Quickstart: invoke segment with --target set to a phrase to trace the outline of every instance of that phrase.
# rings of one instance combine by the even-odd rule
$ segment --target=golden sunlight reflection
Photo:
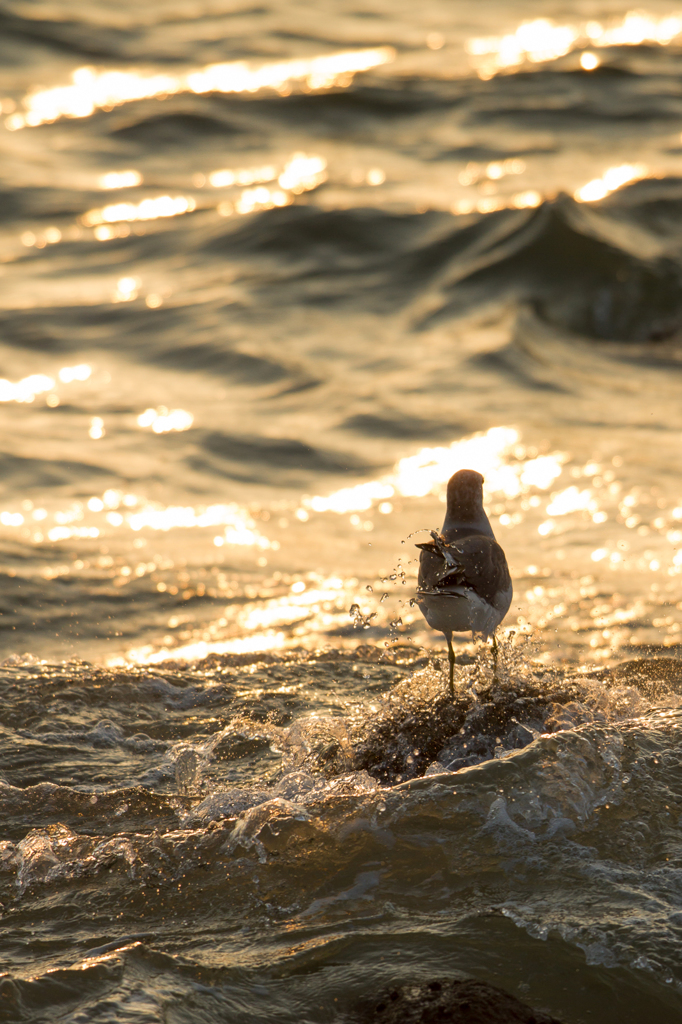
[[[602,175],[601,178],[593,179],[574,192],[574,198],[579,202],[593,202],[598,201],[625,185],[643,179],[649,175],[649,169],[643,164],[624,164],[608,168]]]
[[[82,228],[92,228],[95,238],[102,242],[128,236],[130,232],[145,233],[144,223],[182,216],[198,209],[215,210],[222,217],[251,214],[293,204],[298,195],[315,190],[328,180],[328,167],[326,158],[315,153],[293,152],[283,164],[241,168],[225,168],[196,176],[198,189],[208,182],[217,190],[234,190],[218,201],[211,202],[209,193],[204,193],[200,208],[193,196],[167,195],[145,198],[137,202],[118,202],[89,210],[81,215],[78,223],[63,228],[49,227],[40,233],[25,231],[19,236],[23,245],[43,248],[48,244],[89,236]],[[507,209],[531,210],[556,197],[555,191],[544,194],[536,188],[524,188],[518,191],[498,193],[502,181],[509,176],[524,174],[527,170],[526,162],[518,157],[484,163],[468,162],[458,175],[458,185],[467,189],[468,194],[455,199],[436,202],[434,208],[445,208],[456,217],[476,213],[484,215]],[[640,163],[627,163],[607,168],[602,174],[577,188],[573,194],[577,202],[597,202],[625,185],[663,173]],[[128,302],[138,297],[141,282],[136,277],[122,277],[108,297],[115,302]],[[354,171],[351,175],[351,182],[378,185],[386,182],[386,173],[379,168]],[[144,299],[150,309],[158,308],[165,299],[156,292],[152,292]],[[139,226],[131,228],[133,222],[140,222]]]
[[[11,513],[7,511],[3,511],[0,515],[0,524],[10,527],[21,527],[24,523],[24,516],[20,513]]]
[[[279,187],[295,194],[300,194],[314,189],[326,180],[326,161],[323,157],[297,152],[288,161],[278,179]]]
[[[454,442],[448,447],[424,448],[416,454],[398,461],[391,474],[377,480],[342,489],[328,496],[304,496],[301,508],[319,512],[331,511],[341,514],[368,510],[377,503],[398,495],[405,497],[423,497],[429,494],[442,494],[449,477],[460,469],[474,466],[485,476],[485,489],[488,494],[500,493],[509,498],[517,497],[531,488],[547,490],[561,473],[568,456],[561,452],[532,457],[519,442],[520,436],[516,429],[508,427],[495,427],[484,433]]]
[[[105,190],[110,190],[140,186],[143,180],[142,174],[136,170],[131,169],[117,172],[108,172],[100,176],[98,180],[99,187]]]
[[[682,34],[682,13],[658,17],[643,11],[630,11],[621,18],[604,23],[594,20],[573,24],[558,24],[551,19],[541,18],[522,22],[514,32],[505,35],[470,39],[466,45],[472,64],[482,78],[489,78],[502,69],[516,67],[526,62],[537,63],[555,60],[578,48],[589,47],[630,46],[652,43],[663,46],[670,44]],[[586,70],[592,70],[600,64],[596,55],[583,54],[580,65]]]
[[[484,196],[477,198],[466,198],[455,201],[450,208],[450,212],[456,215],[465,215],[475,212],[486,214],[506,209],[531,209],[539,207],[544,199],[543,195],[535,189],[529,189],[507,196]]]
[[[84,225],[90,227],[107,223],[146,221],[175,216],[191,212],[196,208],[196,201],[191,197],[165,195],[153,198],[146,198],[138,203],[126,202],[117,203],[88,211],[82,216],[81,220]]]
[[[158,664],[171,658],[175,660],[190,661],[200,660],[211,654],[241,654],[262,653],[283,649],[286,645],[285,633],[280,632],[271,632],[249,637],[239,637],[222,641],[210,641],[202,640],[170,649],[166,647],[159,650],[152,645],[130,650],[125,658],[119,657],[110,659],[107,663],[109,667],[121,667],[129,663],[144,664]]]
[[[358,583],[356,578],[344,579],[338,576],[325,577],[315,573],[309,573],[307,579],[295,581],[284,595],[267,599],[259,598],[244,605],[239,603],[226,606],[220,618],[197,627],[192,633],[180,635],[186,642],[177,646],[170,646],[170,637],[166,637],[162,649],[151,644],[129,651],[125,660],[140,663],[157,663],[167,659],[192,660],[205,657],[210,654],[263,652],[288,647],[292,642],[299,644],[308,636],[325,632],[331,628],[347,626],[349,616],[348,608],[356,594]],[[173,617],[168,623],[173,629],[179,622]],[[116,658],[115,664],[125,664],[124,659]],[[405,612],[405,622],[411,618]]]
[[[578,511],[584,511],[597,512],[598,504],[594,497],[591,489],[587,488],[580,490],[577,486],[573,485],[559,493],[554,494],[546,509],[548,516],[563,516]]]
[[[126,222],[119,223],[121,224],[110,226],[100,225],[94,228],[94,237],[99,241],[105,241],[119,237],[128,237],[130,233],[130,229]]]
[[[223,188],[235,186],[247,186],[265,183],[274,180],[277,176],[277,169],[271,165],[258,167],[235,169],[224,169],[211,172],[208,176],[209,184],[215,188]]]
[[[95,539],[99,537],[100,531],[95,527],[56,526],[48,531],[48,539],[54,543],[69,539],[78,538]]]
[[[45,374],[33,374],[15,383],[5,379],[0,379],[0,402],[32,403],[38,395],[53,391],[56,386],[55,379]],[[69,384],[75,381],[82,382],[88,380],[91,374],[91,367],[86,364],[81,364],[71,367],[64,367],[59,370],[57,375],[60,383]],[[47,404],[53,407],[59,406],[59,398],[54,394],[48,394]]]
[[[367,171],[366,178],[367,184],[374,187],[382,185],[386,180],[386,174],[382,168],[371,168]]]
[[[55,380],[43,374],[33,374],[15,383],[5,379],[0,379],[0,402],[32,403],[37,395],[51,391],[55,385]]]
[[[504,160],[490,162],[486,165],[470,161],[458,175],[459,183],[466,186],[474,184],[486,178],[490,180],[498,180],[507,175],[515,175],[522,174],[526,169],[526,164],[524,160],[517,158],[509,158]]]
[[[386,64],[395,58],[395,51],[389,46],[342,52],[305,59],[284,60],[255,66],[243,61],[214,64],[183,74],[157,74],[145,75],[134,71],[102,70],[87,66],[76,69],[72,75],[71,84],[47,89],[37,89],[27,94],[22,101],[23,110],[10,114],[4,122],[9,131],[53,122],[61,118],[81,118],[90,116],[98,109],[110,110],[122,104],[143,99],[162,98],[184,92],[254,93],[264,89],[287,93],[295,84],[312,91],[350,85],[355,74]]]
[[[61,117],[81,118],[91,116],[96,109],[109,108],[131,101],[163,95],[171,95],[179,90],[179,79],[175,76],[164,74],[146,76],[133,72],[112,70],[99,72],[93,67],[85,66],[73,71],[71,84],[42,90],[36,89],[23,98],[24,112],[11,114],[4,124],[11,130],[52,122]]]
[[[321,156],[296,152],[288,159],[280,173],[273,167],[267,167],[239,170],[228,170],[212,172],[209,176],[209,181],[216,187],[228,187],[233,184],[277,179],[278,188],[269,188],[262,184],[249,188],[245,188],[234,201],[225,200],[218,204],[217,210],[221,216],[230,216],[235,213],[244,215],[254,212],[290,205],[294,200],[294,196],[313,190],[327,180],[327,161]]]
[[[245,608],[239,616],[239,625],[242,629],[253,632],[258,630],[262,631],[277,626],[290,625],[308,618],[312,612],[318,613],[322,611],[329,613],[338,610],[340,596],[342,598],[340,606],[345,613],[347,606],[347,599],[343,590],[349,590],[344,581],[337,577],[332,577],[318,586],[308,590],[293,592],[284,597],[273,599],[266,603],[259,603]]]
[[[292,202],[292,198],[280,189],[269,189],[263,185],[249,189],[245,189],[232,208],[230,203],[221,203],[218,209],[221,216],[229,215],[233,212],[244,215],[254,212],[287,206]]]
[[[166,532],[176,529],[188,529],[223,530],[213,536],[213,544],[218,547],[233,545],[240,547],[277,551],[280,547],[279,541],[269,539],[260,533],[253,518],[245,508],[234,503],[195,507],[189,506],[168,506],[111,488],[99,496],[95,495],[84,501],[76,501],[66,508],[49,512],[45,509],[33,509],[32,519],[41,522],[41,532],[31,538],[37,543],[83,537],[98,537],[108,532],[107,527],[125,528],[137,533],[143,530]],[[24,525],[24,517],[19,513],[6,509],[0,516],[0,525],[17,528]],[[100,440],[106,433],[102,417],[91,417],[89,435],[94,440]],[[85,524],[86,516],[92,525]]]
[[[626,185],[654,176],[655,172],[644,163],[618,165],[607,168],[599,178],[592,179],[574,191],[573,198],[578,202],[597,202]],[[555,193],[544,195],[535,189],[529,189],[510,195],[487,195],[466,197],[457,200],[450,206],[450,212],[456,215],[465,215],[475,212],[486,214],[506,209],[531,209],[540,206],[543,201],[555,198]],[[490,174],[491,164],[486,168],[476,164],[470,164],[459,174],[459,183],[467,186],[476,184],[487,177],[488,181],[492,180]]]
[[[112,302],[125,302],[132,301],[137,298],[140,282],[138,278],[134,277],[124,277],[117,280],[116,288],[112,296]]]
[[[218,92],[225,93],[254,93],[264,89],[282,90],[296,83],[305,84],[310,91],[350,85],[353,75],[392,61],[395,57],[395,51],[391,46],[357,51],[348,51],[307,59],[296,59],[267,64],[254,68],[243,62],[215,64],[186,76],[187,88],[194,93]]]
[[[84,381],[89,379],[91,375],[91,367],[86,364],[79,364],[71,367],[64,367],[59,370],[58,376],[60,381],[64,383],[70,383],[74,381]]]
[[[522,23],[514,32],[501,37],[474,38],[468,41],[467,50],[472,57],[488,57],[490,62],[481,66],[484,68],[501,68],[515,66],[526,60],[533,62],[539,62],[551,60],[570,51],[580,37],[578,27],[566,25],[558,25],[546,18],[539,18],[532,21]]]
[[[594,70],[600,66],[601,62],[598,56],[590,51],[585,51],[580,58],[580,66],[585,70],[590,71]]]
[[[90,438],[94,440],[98,440],[105,436],[104,422],[102,418],[96,416],[91,418],[90,427],[88,433]]]
[[[138,510],[123,514],[122,521],[134,531],[149,529],[166,532],[175,529],[209,528],[224,527],[223,533],[214,537],[215,546],[232,545],[276,550],[280,547],[278,541],[270,541],[257,530],[254,521],[245,509],[233,503],[226,505],[214,505],[202,508],[194,508],[190,506],[164,506],[160,504],[144,502]],[[111,501],[106,502],[108,508],[113,508]]]
[[[179,409],[170,410],[163,405],[155,409],[150,407],[137,417],[137,425],[143,428],[151,428],[153,432],[159,434],[174,431],[184,431],[190,429],[194,421],[193,415],[185,410]]]
[[[210,173],[208,179],[214,188],[226,188],[238,185],[250,185],[255,187],[246,187],[232,200],[225,200],[217,204],[217,211],[222,216],[242,215],[289,205],[293,202],[295,196],[315,189],[327,180],[327,162],[323,156],[296,152],[288,159],[280,170],[273,166],[254,168],[216,170]],[[120,202],[89,210],[81,216],[80,221],[85,227],[93,227],[96,239],[106,241],[122,236],[121,225],[127,234],[126,223],[140,221],[144,222],[174,217],[193,212],[197,207],[196,200],[190,196],[164,196],[146,198],[138,202]],[[24,232],[32,238],[22,239],[25,244],[37,245],[37,235]],[[263,182],[277,179],[277,188],[267,187]],[[125,294],[119,294],[114,301],[127,301]],[[153,300],[149,305],[154,308]]]

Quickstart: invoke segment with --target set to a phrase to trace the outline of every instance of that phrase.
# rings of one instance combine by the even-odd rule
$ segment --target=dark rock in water
[[[371,719],[360,741],[354,749],[354,768],[366,771],[380,782],[390,784],[421,776],[454,734],[462,727],[473,699],[469,694],[463,694],[455,701],[445,692],[425,698],[421,692],[411,693],[399,684],[387,697],[383,710]]]
[[[389,992],[368,1012],[360,1018],[364,1024],[562,1024],[557,1019],[544,1012],[534,1010],[500,988],[474,979],[438,979],[426,983],[401,986]]]
[[[366,711],[354,721],[352,717],[348,720],[353,769],[367,771],[369,775],[384,785],[391,785],[438,772],[438,762],[444,771],[459,770],[493,758],[500,752],[523,748],[539,733],[546,731],[544,724],[551,710],[581,698],[580,686],[560,672],[533,666],[516,666],[514,672],[502,682],[490,677],[484,660],[472,658],[470,664],[458,665],[454,701],[447,690],[443,674],[429,668],[418,671],[392,688],[369,716]]]

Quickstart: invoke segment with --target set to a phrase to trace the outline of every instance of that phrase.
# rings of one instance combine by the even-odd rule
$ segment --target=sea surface
[[[397,984],[464,975],[495,984],[568,1024],[682,1023],[682,10],[661,1],[633,11],[618,0],[444,0],[188,1],[3,0],[0,20],[0,1021],[207,1024],[371,1022],[380,996]],[[509,560],[516,596],[501,630],[498,677],[487,646],[458,637],[455,701],[448,695],[444,643],[414,608],[417,544],[442,523],[446,479],[463,466],[484,473],[486,509]]]

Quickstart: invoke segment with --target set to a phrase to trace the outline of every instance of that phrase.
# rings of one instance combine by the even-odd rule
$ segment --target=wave
[[[412,416],[400,410],[395,410],[393,414],[387,413],[379,414],[361,413],[348,417],[339,425],[339,429],[350,431],[369,437],[403,439],[415,439],[422,438],[451,440],[465,433],[463,426],[453,423],[448,423]]]
[[[173,338],[164,337],[162,326],[157,323],[147,346],[139,354],[140,358],[147,362],[188,372],[201,372],[230,379],[236,382],[270,384],[282,381],[291,375],[286,365],[273,360],[243,352],[231,347],[228,339],[187,344],[173,344]],[[172,317],[169,325],[176,337],[178,333],[177,317]],[[317,381],[308,381],[310,386],[316,385]]]
[[[356,454],[349,452],[333,452],[312,446],[292,438],[244,437],[214,431],[206,434],[200,446],[205,453],[219,459],[224,473],[242,480],[261,480],[263,476],[262,467],[268,466],[268,476],[273,476],[275,480],[302,484],[305,480],[305,474],[326,474],[367,473],[376,468]],[[190,458],[191,464],[204,468],[205,462],[199,455]]]
[[[87,13],[81,10],[79,20],[57,18],[23,17],[4,9],[0,14],[0,37],[4,42],[4,47],[9,50],[9,41],[23,49],[29,44],[38,44],[58,55],[67,54],[83,59],[109,59],[123,54],[129,33],[114,25],[109,25],[104,29],[95,23],[87,24]]]
[[[487,254],[487,265],[460,279],[450,288],[454,298],[437,313],[440,317],[492,298],[529,302],[550,322],[591,338],[605,340],[657,341],[675,334],[682,325],[682,266],[668,256],[639,257],[613,244],[613,234],[593,216],[586,215],[579,205],[565,197],[538,210],[521,229],[504,238],[500,246]]]
[[[99,320],[105,328],[96,331],[96,347],[112,345],[150,363],[219,374],[240,381],[267,383],[293,375],[292,386],[315,387],[314,374],[303,373],[266,354],[240,352],[238,342],[225,335],[226,316],[235,323],[252,319],[251,305],[264,310],[333,306],[371,315],[402,314],[416,331],[456,320],[477,311],[530,305],[545,322],[593,340],[653,343],[677,339],[682,331],[682,262],[678,256],[682,202],[677,179],[641,182],[594,208],[563,196],[534,210],[510,210],[461,216],[435,211],[419,214],[368,208],[326,210],[304,203],[227,222],[204,224],[183,234],[183,225],[172,225],[174,239],[184,247],[187,264],[212,282],[211,299],[201,306],[201,340],[188,343],[187,330],[197,330],[197,307],[191,302],[149,311],[103,303],[89,307],[86,323],[81,306],[61,308],[57,327],[50,307],[2,316],[6,342],[19,347],[66,351],[88,343]],[[122,260],[167,260],[170,236],[164,233],[118,240],[104,254],[115,274]],[[76,194],[52,195],[41,217],[73,205]],[[224,303],[217,298],[228,261],[235,294],[226,283]],[[101,261],[102,249],[90,242],[86,244]],[[25,202],[46,202],[30,193]],[[205,339],[219,331],[223,337]]]
[[[632,189],[637,205],[627,193],[595,211],[564,196],[533,211],[512,211],[457,217],[441,213],[401,215],[370,209],[326,211],[300,206],[264,213],[252,222],[206,243],[205,252],[262,258],[278,267],[281,275],[268,281],[273,300],[281,301],[283,287],[301,301],[346,303],[379,311],[408,308],[420,328],[463,316],[476,309],[508,303],[532,304],[545,320],[596,340],[659,341],[675,336],[682,326],[682,266],[674,253],[674,243],[656,232],[656,223],[665,224],[670,237],[680,200],[650,195],[661,183]],[[653,227],[645,227],[652,203],[658,210]],[[428,315],[419,317],[419,309],[425,302],[431,307]],[[669,204],[672,217],[663,215]]]
[[[36,487],[56,487],[72,484],[77,480],[79,486],[91,481],[94,487],[102,486],[102,478],[110,476],[110,471],[93,463],[87,463],[74,460],[66,460],[22,457],[3,453],[0,457],[0,470],[3,480],[12,482],[20,493]]]
[[[133,959],[139,980],[150,957],[166,973],[159,945],[189,942],[194,961],[167,965],[175,978],[196,979],[202,954],[194,941],[197,917],[212,929],[217,974],[203,981],[228,985],[232,968],[253,970],[252,930],[266,929],[269,966],[276,935],[285,940],[288,972],[301,973],[290,948],[294,936],[301,957],[339,958],[339,934],[349,921],[353,932],[353,999],[376,976],[355,944],[410,942],[422,970],[432,970],[442,929],[451,971],[466,965],[452,937],[476,935],[507,957],[510,943],[532,960],[557,957],[557,943],[579,972],[606,965],[640,1001],[650,981],[663,985],[677,971],[679,934],[677,871],[670,861],[677,846],[680,670],[674,658],[633,661],[616,669],[577,673],[536,666],[509,650],[504,683],[492,681],[485,661],[458,668],[457,701],[450,701],[439,672],[345,657],[272,659],[249,672],[228,656],[166,676],[108,672],[81,666],[3,668],[12,706],[3,746],[14,751],[4,770],[16,776],[42,751],[42,775],[78,766],[83,782],[0,785],[0,805],[10,834],[0,845],[0,885],[4,903],[26,915],[60,913],[95,884],[107,926],[89,917],[82,952],[117,954],[104,961],[124,970]],[[344,714],[309,714],[310,687],[335,683],[344,664],[346,670],[398,670],[403,680],[368,707],[347,704]],[[44,693],[73,702],[85,697],[88,712],[111,706],[112,718],[84,728],[55,731],[46,707],[29,730],[15,727],[33,718]],[[33,963],[30,981],[2,982],[27,1000],[47,983]],[[184,699],[188,690],[209,694],[216,687],[221,693],[205,709]],[[147,780],[134,786],[116,784],[134,764],[147,770]],[[251,938],[246,953],[228,937],[248,919]],[[216,759],[223,772],[220,780],[210,774]],[[86,777],[89,764],[107,779]],[[146,717],[148,734],[132,733]],[[670,982],[671,1006],[680,996]],[[146,936],[139,939],[141,908]],[[228,720],[216,730],[217,712]]]
[[[160,113],[143,114],[147,103],[138,107],[136,114],[118,115],[113,119],[109,132],[112,138],[140,145],[145,149],[150,146],[161,148],[184,147],[213,139],[232,143],[233,137],[247,133],[254,136],[253,127],[240,126],[234,122],[219,118],[213,109],[209,117],[209,104],[204,102],[207,109],[205,113],[196,111],[197,103],[188,101],[185,108]]]

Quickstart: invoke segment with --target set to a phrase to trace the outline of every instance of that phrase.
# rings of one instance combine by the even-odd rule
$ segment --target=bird
[[[495,539],[490,523],[483,507],[483,476],[475,470],[461,469],[448,480],[446,515],[440,533],[430,530],[431,541],[415,544],[421,550],[417,588],[417,605],[430,627],[444,634],[448,645],[450,692],[454,700],[454,671],[455,657],[452,645],[452,632],[471,632],[473,637],[492,638],[495,675],[497,671],[497,647],[495,632],[511,605],[513,587],[504,551]]]

